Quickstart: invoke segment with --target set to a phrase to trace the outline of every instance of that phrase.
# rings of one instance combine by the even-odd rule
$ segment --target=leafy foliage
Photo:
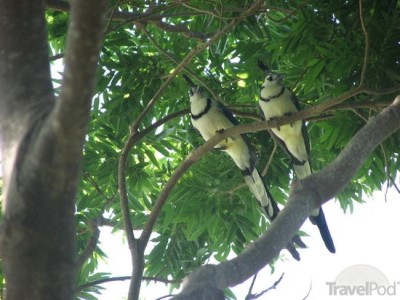
[[[119,157],[129,134],[130,126],[145,108],[166,78],[183,58],[203,40],[193,37],[187,37],[189,33],[212,35],[245,10],[251,1],[189,1],[181,4],[159,0],[154,7],[152,1],[129,1],[112,1],[115,19],[109,21],[100,58],[97,93],[93,100],[92,115],[84,152],[83,175],[77,199],[77,220],[79,253],[83,252],[91,235],[88,228],[90,220],[100,219],[102,225],[111,225],[117,230],[123,229],[117,179]],[[257,59],[262,59],[273,69],[285,75],[285,83],[296,92],[304,107],[309,107],[326,101],[358,86],[363,70],[366,37],[360,22],[358,1],[269,1],[259,12],[244,19],[231,31],[198,55],[187,65],[186,70],[228,106],[234,108],[241,123],[254,122],[254,118],[245,117],[245,113],[257,116],[258,91],[264,75],[257,67]],[[212,258],[221,261],[232,251],[239,254],[250,241],[255,239],[269,226],[257,204],[243,183],[243,177],[228,156],[220,152],[211,152],[187,172],[173,191],[157,222],[153,241],[157,244],[146,257],[145,274],[149,276],[180,279]],[[378,92],[372,94],[361,94],[346,100],[346,106],[337,105],[331,109],[329,118],[307,122],[312,147],[312,164],[315,171],[329,164],[343,149],[354,134],[383,107],[378,105],[393,98],[393,94],[399,90],[400,16],[399,3],[393,0],[363,1],[363,16],[369,39],[365,86]],[[142,228],[160,192],[172,173],[188,154],[192,150],[203,142],[191,126],[188,115],[180,115],[149,132],[137,142],[130,153],[126,171],[131,220],[136,229]],[[398,148],[400,137],[398,132],[376,150],[346,189],[338,197],[341,207],[345,210],[352,207],[353,201],[362,202],[363,195],[382,188],[385,182],[392,184],[400,167]],[[168,86],[139,127],[139,133],[167,115],[188,108],[187,87],[181,77],[177,77]],[[274,156],[265,180],[275,199],[284,204],[292,175],[288,157],[279,148]],[[68,13],[48,10],[46,16],[48,23],[50,45],[54,54],[61,53],[65,45]],[[266,165],[274,145],[266,132],[249,135],[259,157],[259,170]],[[106,276],[96,273],[97,259],[105,256],[97,246],[80,273],[79,284]],[[78,294],[83,299],[96,299],[91,292],[98,292],[97,288],[91,287]],[[142,20],[130,21],[136,13],[142,14]],[[151,16],[163,15],[159,22],[152,22]],[[122,18],[120,11],[133,13],[131,17]]]

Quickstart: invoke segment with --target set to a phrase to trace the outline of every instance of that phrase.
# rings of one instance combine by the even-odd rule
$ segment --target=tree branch
[[[259,293],[255,294],[252,294],[250,289],[248,295],[247,294],[245,300],[249,300],[256,299],[260,297],[266,293],[272,290],[277,288],[277,287],[283,279],[284,273],[282,273],[280,277],[277,281],[275,281],[273,285]]]
[[[68,32],[65,59],[65,65],[61,87],[60,99],[56,104],[54,112],[54,122],[59,123],[61,133],[67,138],[66,143],[71,143],[71,140],[81,140],[85,134],[89,117],[91,101],[95,85],[97,63],[101,45],[103,34],[106,6],[106,1],[71,1],[71,18]],[[77,138],[73,137],[77,134]]]
[[[103,14],[106,9],[106,0],[72,1],[72,7],[67,46],[67,62],[68,70],[63,82],[61,98],[55,102],[49,72],[47,35],[45,29],[44,2],[27,0],[12,2],[0,0],[0,42],[2,46],[0,53],[0,81],[2,94],[0,98],[6,102],[0,111],[7,111],[8,107],[16,110],[18,118],[10,113],[17,125],[9,132],[17,142],[13,146],[12,152],[4,153],[5,164],[12,166],[12,173],[5,172],[7,208],[3,218],[1,237],[1,253],[7,285],[6,299],[69,299],[73,298],[76,271],[75,256],[75,240],[74,203],[77,187],[84,139],[89,118],[91,96],[93,92],[97,58],[100,49]],[[3,66],[3,58],[7,58],[7,64]],[[25,131],[19,131],[19,126],[23,126]],[[6,145],[10,142],[6,134]]]
[[[121,1],[122,0],[118,0],[113,7],[107,17],[107,23],[105,27],[105,32],[108,32],[110,28],[111,22],[117,10],[119,5],[120,5]]]
[[[91,220],[89,226],[91,233],[91,235],[88,241],[84,250],[82,251],[77,260],[76,266],[77,270],[80,270],[84,264],[89,258],[92,254],[96,248],[100,235],[100,231],[98,227],[99,223],[96,219],[92,219],[94,220]]]
[[[151,23],[157,27],[165,31],[178,33],[182,33],[185,36],[189,38],[195,38],[201,40],[205,40],[213,36],[214,34],[215,33],[210,33],[196,32],[190,31],[187,27],[182,25],[183,24],[174,25],[170,24],[160,21],[152,21]]]
[[[267,175],[268,171],[273,159],[278,146],[275,140],[273,138],[274,146],[269,157],[268,161],[265,166],[261,174],[263,178],[264,177]]]
[[[1,47],[0,56],[0,116],[1,124],[0,131],[2,140],[3,156],[5,163],[7,155],[7,148],[13,148],[33,122],[47,114],[54,104],[54,96],[49,67],[47,37],[43,16],[44,8],[42,1],[34,1],[30,2],[22,1],[11,4],[7,1],[0,0],[0,16],[0,43]],[[4,187],[7,192],[7,181]]]
[[[121,281],[130,280],[132,276],[120,276],[118,277],[114,277],[101,279],[89,282],[87,282],[77,287],[77,291],[81,291],[89,287],[102,284],[105,283],[117,281]],[[144,276],[143,275],[142,280],[147,281],[154,281],[163,283],[168,284],[179,284],[183,281],[179,280],[171,280],[158,277],[148,277]]]
[[[308,291],[304,298],[301,300],[306,300],[309,296],[311,292],[312,288],[312,282],[310,282],[309,290]]]
[[[365,38],[365,44],[364,57],[363,64],[359,86],[363,86],[365,82],[366,73],[367,69],[369,53],[369,49],[370,45],[368,32],[366,28],[365,23],[363,16],[363,8],[362,4],[363,0],[359,0],[359,12],[361,25]]]
[[[176,64],[179,65],[179,60],[167,52],[159,45],[146,28],[143,28],[143,31],[153,45],[156,49],[170,60]],[[184,69],[192,76],[209,91],[214,99],[222,103],[221,99],[215,93],[204,80],[196,74],[190,70],[186,65]]]
[[[330,199],[343,189],[361,166],[369,154],[384,140],[400,128],[400,94],[390,106],[368,122],[352,139],[331,165],[293,184],[287,204],[263,236],[252,244],[241,254],[235,258],[217,265],[207,265],[198,269],[185,279],[185,283],[182,292],[173,299],[202,299],[204,293],[211,291],[216,293],[229,286],[233,286],[240,283],[258,271],[271,261],[295,234],[313,210]],[[224,299],[216,297],[221,294],[217,294],[215,298],[208,296],[212,299]]]
[[[283,23],[284,21],[297,14],[298,11],[303,8],[303,6],[307,5],[307,2],[305,2],[302,4],[293,11],[283,11],[289,14],[286,15],[286,16],[278,20],[271,17],[270,14],[267,13],[268,18],[274,22],[279,23]]]
[[[379,91],[360,86],[357,87],[338,96],[322,103],[314,106],[309,107],[301,111],[300,111],[299,115],[302,117],[299,119],[305,119],[309,117],[317,115],[323,112],[330,111],[333,107],[337,106],[346,100],[355,96],[363,93],[367,94],[378,95],[391,94],[396,92],[400,90],[400,85],[396,85],[391,88]]]

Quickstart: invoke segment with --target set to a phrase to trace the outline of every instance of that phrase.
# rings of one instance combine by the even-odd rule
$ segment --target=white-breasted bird
[[[223,140],[215,146],[215,149],[223,150],[232,158],[237,166],[241,171],[248,186],[254,196],[263,208],[268,218],[272,221],[276,217],[279,212],[279,208],[266,187],[256,167],[257,157],[245,135],[238,134]],[[199,132],[205,141],[209,140],[213,136],[217,133],[239,124],[231,112],[223,105],[205,96],[202,88],[193,84],[193,83],[185,74],[184,77],[190,86],[190,109],[191,121],[193,125]],[[304,249],[306,246],[301,240],[299,236],[296,235],[292,242],[287,245],[287,249],[296,260],[301,259],[294,245],[295,244]]]
[[[279,74],[273,73],[259,60],[259,66],[266,74],[265,80],[261,88],[259,104],[260,112],[262,119],[269,120],[291,114],[301,110],[299,102],[294,93],[283,85],[283,76]],[[284,125],[277,128],[272,128],[268,130],[272,136],[283,149],[288,154],[292,161],[295,173],[298,179],[302,179],[311,174],[312,170],[310,164],[310,146],[306,127],[304,120],[298,120],[293,123]],[[318,226],[322,238],[327,248],[330,252],[335,253],[335,248],[322,208],[317,208],[310,217],[311,222]]]

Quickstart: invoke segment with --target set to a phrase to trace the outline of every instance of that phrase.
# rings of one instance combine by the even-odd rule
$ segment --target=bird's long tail
[[[329,230],[324,214],[322,208],[320,208],[316,211],[315,215],[310,216],[310,220],[313,224],[318,226],[319,231],[327,249],[332,253],[335,253],[335,248],[334,243]]]
[[[254,196],[258,201],[264,209],[269,219],[272,220],[278,215],[279,209],[276,203],[271,196],[264,183],[257,169],[253,168],[252,170],[247,169],[242,172],[244,176],[245,180],[251,191]]]
[[[257,169],[254,167],[251,171],[248,169],[242,171],[246,182],[249,188],[255,197],[263,208],[269,220],[272,221],[276,218],[280,210],[276,202],[272,197],[269,191],[266,187]],[[286,248],[290,253],[295,260],[300,260],[300,255],[296,249],[295,244],[302,249],[307,247],[301,239],[297,234],[292,240],[292,241],[287,244]]]
[[[335,248],[334,243],[329,230],[322,208],[319,208],[314,211],[310,217],[310,221],[315,225],[318,226],[321,236],[327,248],[331,253],[335,253]],[[309,161],[307,161],[302,164],[298,164],[295,162],[293,162],[293,166],[298,179],[302,179],[306,177],[312,173]]]
[[[296,162],[293,162],[293,167],[296,175],[298,179],[302,179],[306,177],[312,173],[309,161],[305,161],[305,162],[301,164],[297,164]]]

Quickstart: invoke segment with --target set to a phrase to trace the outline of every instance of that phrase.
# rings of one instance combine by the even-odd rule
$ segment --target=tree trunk
[[[72,299],[75,291],[76,255],[75,247],[74,202],[78,182],[84,139],[89,118],[91,96],[93,92],[97,61],[100,45],[104,13],[106,6],[104,1],[71,1],[71,21],[66,52],[66,77],[63,83],[60,99],[55,100],[50,74],[46,28],[43,1],[33,0],[8,1],[0,0],[0,143],[3,160],[3,189],[4,197],[0,244],[2,262],[6,281],[6,299],[41,299]],[[78,37],[86,42],[78,43]]]

